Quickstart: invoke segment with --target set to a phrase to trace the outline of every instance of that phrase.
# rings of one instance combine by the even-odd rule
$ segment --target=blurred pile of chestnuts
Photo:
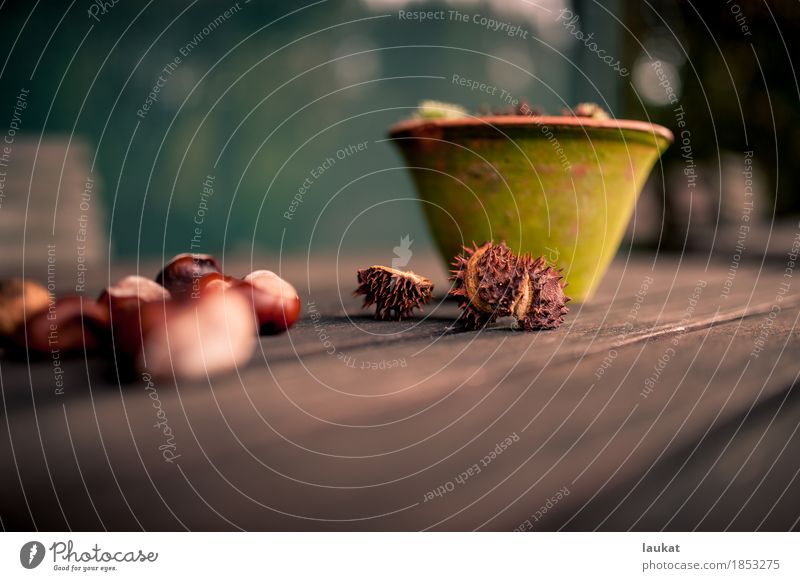
[[[127,372],[146,372],[154,376],[184,378],[199,378],[233,369],[248,362],[257,345],[257,335],[281,333],[293,325],[300,315],[301,301],[294,287],[271,271],[257,270],[240,279],[222,273],[219,263],[210,255],[181,254],[174,257],[153,280],[138,276],[128,276],[104,290],[95,302],[77,295],[56,298],[34,281],[16,279],[0,282],[0,340],[6,354],[23,358],[66,357],[87,354],[113,354],[118,367]]]

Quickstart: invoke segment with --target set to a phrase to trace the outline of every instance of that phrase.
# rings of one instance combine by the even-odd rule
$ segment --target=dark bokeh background
[[[687,192],[679,147],[667,152],[666,190],[658,168],[638,212],[636,243],[679,248],[704,248],[704,231],[736,219],[741,184],[736,180],[744,151],[754,150],[760,213],[766,221],[800,211],[796,189],[800,144],[798,85],[790,55],[797,55],[800,9],[795,1],[686,2],[496,1],[407,2],[402,0],[324,1],[314,3],[252,2],[122,2],[100,9],[96,2],[5,2],[0,9],[0,54],[8,55],[0,70],[0,127],[8,127],[20,89],[31,90],[22,123],[26,139],[86,147],[83,170],[94,178],[105,212],[99,222],[117,255],[172,253],[189,249],[207,175],[215,179],[197,250],[338,248],[368,243],[391,246],[408,233],[419,249],[429,243],[411,184],[392,145],[381,141],[389,125],[408,114],[421,98],[459,102],[471,108],[503,106],[503,99],[452,84],[453,73],[500,87],[551,112],[586,100],[602,103],[614,116],[649,119],[675,129],[676,117],[652,73],[651,61],[660,60],[683,106],[702,188]],[[398,18],[398,10],[453,9],[521,26],[527,38],[495,32],[472,22],[410,22]],[[367,141],[366,150],[337,163],[312,185],[291,222],[281,219],[297,189],[313,169],[344,146]],[[580,15],[580,28],[632,72],[620,77],[556,21],[562,7]],[[158,99],[142,119],[137,114],[162,71],[198,34],[201,38],[167,77]],[[231,13],[206,34],[202,30],[230,8]],[[16,228],[3,213],[0,207],[0,225]],[[8,189],[7,201],[26,191]]]

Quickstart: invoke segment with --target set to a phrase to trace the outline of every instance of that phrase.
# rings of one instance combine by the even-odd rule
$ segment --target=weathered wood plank
[[[779,270],[742,269],[737,284],[721,299],[726,274],[718,268],[706,271],[703,262],[666,258],[658,267],[658,274],[653,273],[654,263],[639,261],[616,263],[593,302],[574,306],[566,324],[559,330],[527,336],[498,327],[478,333],[464,333],[452,325],[459,312],[454,302],[440,297],[419,319],[399,323],[372,321],[367,313],[360,310],[360,300],[330,286],[330,281],[342,278],[330,275],[328,260],[309,270],[316,277],[324,276],[328,286],[305,296],[305,317],[286,335],[262,339],[260,359],[279,370],[282,362],[290,364],[290,372],[294,372],[299,359],[311,382],[318,373],[327,374],[327,366],[371,369],[376,366],[397,365],[396,374],[413,362],[421,350],[438,352],[434,372],[450,359],[451,353],[467,349],[478,354],[494,350],[498,340],[529,346],[524,356],[537,358],[542,362],[577,358],[589,353],[607,353],[620,345],[642,341],[653,335],[674,333],[684,327],[713,325],[770,309],[783,276]],[[34,384],[41,395],[38,406],[62,399],[46,397],[52,392],[53,374],[48,365],[37,365],[29,369],[26,363],[5,362],[2,367],[12,379],[5,384],[6,405],[13,406],[21,390],[23,399]],[[116,376],[112,365],[96,361],[75,361],[65,363],[65,374],[69,379],[68,396],[85,397],[91,384],[116,388]],[[796,299],[798,289],[791,289],[784,300],[788,304]],[[249,266],[239,264],[233,270],[243,273]],[[433,260],[425,262],[432,271],[438,266]],[[312,289],[324,282],[315,280],[307,286]],[[298,277],[302,275],[293,263],[291,271]],[[707,285],[699,289],[698,280]]]
[[[684,311],[695,279],[679,286],[681,299],[665,298],[639,312],[637,341],[619,347],[609,364],[609,350],[620,337],[620,327],[599,327],[587,317],[611,318],[597,303],[574,317],[573,324],[553,333],[524,335],[503,330],[443,335],[431,345],[399,340],[377,350],[368,344],[352,348],[362,358],[414,355],[406,367],[389,370],[357,370],[314,352],[298,360],[265,358],[233,377],[207,385],[157,385],[157,393],[175,437],[177,461],[166,463],[158,449],[166,442],[143,384],[114,388],[92,387],[91,396],[25,410],[19,406],[8,419],[16,458],[5,443],[1,453],[6,465],[18,465],[38,526],[57,529],[67,526],[129,528],[369,529],[466,528],[516,528],[566,485],[570,492],[550,515],[564,514],[621,481],[629,481],[659,456],[688,445],[706,431],[791,385],[799,364],[786,354],[797,348],[797,308],[786,306],[770,325],[764,353],[750,358],[754,339],[764,327],[766,303],[742,319],[742,314],[707,320],[719,303],[706,287],[689,324],[675,324],[675,316]],[[27,526],[25,501],[13,480],[2,482],[2,519],[11,526]],[[675,351],[644,398],[646,382],[670,348]],[[490,456],[497,443],[514,434],[519,438],[494,459]],[[449,487],[454,478],[477,463],[481,471]],[[739,297],[733,311],[752,308]],[[653,337],[653,323],[668,326]],[[446,493],[424,500],[442,485]],[[777,278],[765,281],[772,292]],[[630,293],[623,302],[630,309]]]
[[[609,488],[577,509],[574,504],[567,512],[556,511],[543,520],[540,528],[561,528],[565,530],[592,530],[599,528],[648,531],[668,529],[721,531],[799,530],[800,521],[800,391],[796,382],[789,390],[772,398],[724,424],[681,450],[665,455],[646,469],[642,475]]]
[[[777,316],[769,318],[783,272],[743,268],[726,298],[720,297],[726,276],[723,269],[670,259],[657,266],[640,260],[614,266],[595,302],[576,308],[565,326],[553,332],[524,334],[498,328],[469,333],[448,331],[456,307],[443,302],[424,320],[401,325],[371,321],[359,313],[357,301],[322,284],[335,278],[320,265],[306,289],[322,315],[316,324],[307,317],[287,335],[262,340],[263,355],[237,374],[193,384],[162,381],[149,390],[146,380],[120,385],[96,362],[70,362],[66,395],[54,396],[52,370],[47,363],[31,365],[0,364],[4,410],[0,458],[13,477],[0,480],[0,519],[9,528],[246,529],[510,529],[522,525],[565,486],[569,492],[532,525],[557,529],[581,509],[641,477],[652,464],[694,445],[703,434],[740,416],[752,406],[783,392],[794,380],[800,363],[790,355],[798,344],[796,294],[786,293]],[[764,351],[753,355],[754,339],[764,334]],[[496,446],[510,436],[511,444],[493,455]],[[329,339],[320,341],[320,325]]]

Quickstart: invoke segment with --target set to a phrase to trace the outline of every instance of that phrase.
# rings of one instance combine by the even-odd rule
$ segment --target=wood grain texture
[[[444,299],[445,272],[430,259],[420,259],[413,269],[435,279],[439,299],[419,318],[405,323],[373,322],[351,295],[355,269],[370,260],[345,264],[289,262],[281,266],[304,296],[304,317],[284,336],[262,338],[259,356],[237,373],[196,383],[158,382],[154,389],[174,438],[176,460],[167,463],[158,447],[167,443],[144,379],[119,384],[109,361],[71,361],[65,368],[68,386],[64,395],[54,395],[52,370],[47,364],[0,363],[4,415],[0,457],[9,470],[0,483],[0,518],[8,529],[235,530],[452,530],[686,528],[796,528],[796,454],[783,453],[772,474],[783,475],[775,486],[741,489],[738,482],[759,480],[781,446],[794,450],[793,405],[783,406],[767,431],[762,410],[786,397],[800,372],[797,288],[780,293],[784,269],[741,267],[727,292],[728,265],[661,256],[617,261],[594,301],[574,307],[564,326],[556,331],[523,334],[500,326],[469,334],[453,327],[456,305]],[[759,463],[728,450],[748,450],[762,432],[766,459]],[[746,510],[731,507],[755,490]],[[730,431],[748,417],[748,430]],[[764,350],[752,353],[760,335]],[[659,488],[657,476],[674,482]]]

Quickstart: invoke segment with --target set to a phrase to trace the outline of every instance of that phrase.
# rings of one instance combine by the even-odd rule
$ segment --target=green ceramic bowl
[[[443,120],[408,120],[391,127],[390,135],[405,157],[421,199],[430,230],[445,262],[450,263],[466,244],[505,240],[513,250],[545,257],[562,269],[568,285],[567,294],[577,301],[589,300],[617,251],[638,196],[656,160],[674,139],[671,132],[663,127],[639,121],[550,116],[501,116]]]

